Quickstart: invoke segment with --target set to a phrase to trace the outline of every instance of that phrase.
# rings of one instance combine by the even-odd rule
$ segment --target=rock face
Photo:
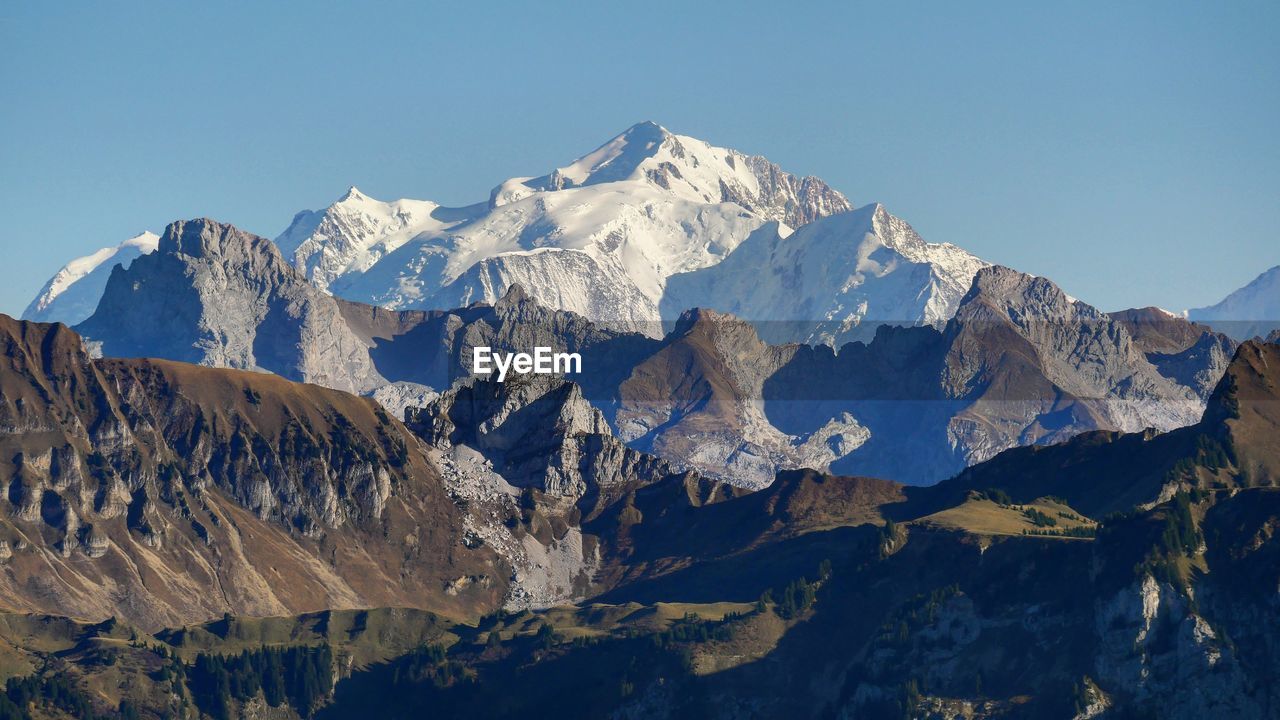
[[[23,313],[22,319],[43,322],[61,322],[68,325],[74,325],[89,317],[96,308],[113,268],[117,265],[127,266],[138,257],[155,251],[159,238],[151,232],[143,232],[124,241],[119,246],[103,248],[89,255],[72,261],[59,270],[44,286]]]
[[[1250,693],[1252,682],[1232,648],[1222,639],[1204,617],[1189,608],[1189,598],[1173,587],[1159,583],[1148,574],[1110,598],[1099,599],[1095,617],[1095,631],[1100,646],[1095,665],[1097,678],[1109,686],[1126,688],[1136,702],[1159,705],[1168,709],[1165,714],[1178,717],[1264,717],[1262,708]]]
[[[464,499],[471,512],[468,531],[499,552],[514,570],[505,606],[509,609],[540,608],[628,591],[625,587],[680,580],[680,570],[696,563],[739,553],[742,548],[780,542],[839,517],[873,518],[875,503],[901,498],[900,487],[892,482],[847,478],[825,480],[809,470],[785,473],[767,488],[753,494],[684,470],[656,456],[634,450],[613,435],[601,412],[585,401],[579,386],[556,377],[533,376],[503,383],[480,379],[445,393],[424,408],[408,410],[406,425],[436,449],[452,495]]]
[[[10,551],[0,583],[0,603],[14,611],[54,613],[96,620],[115,615],[149,628],[230,613],[276,615],[328,608],[404,605],[463,615],[491,608],[505,590],[506,566],[489,550],[463,544],[464,512],[449,501],[443,483],[414,436],[371,401],[315,386],[296,385],[274,376],[152,360],[90,360],[78,336],[63,326],[21,322],[0,316],[0,479],[5,489],[0,532]],[[460,577],[472,579],[466,592],[446,594],[446,586]]]
[[[305,381],[352,392],[369,391],[384,381],[375,371],[366,347],[343,322],[338,302],[300,278],[270,241],[208,219],[174,223],[167,227],[156,252],[138,259],[128,269],[115,268],[96,312],[77,329],[99,345],[104,354],[117,357],[159,357],[216,367],[272,371],[289,379]]]
[[[611,540],[584,528],[630,493],[657,483],[699,482],[660,459],[635,451],[613,436],[601,412],[586,401],[579,386],[554,376],[523,376],[505,383],[482,379],[454,388],[423,408],[408,410],[406,420],[411,429],[441,452],[440,464],[448,470],[452,492],[467,500],[476,517],[489,519],[474,523],[469,529],[499,551],[515,571],[505,604],[509,608],[543,607],[578,600],[601,590],[600,569],[615,562]]]
[[[943,326],[969,288],[976,272],[988,264],[954,245],[925,243],[906,222],[889,214],[882,205],[873,204],[848,213],[818,219],[790,234],[776,225],[766,225],[751,235],[721,263],[670,278],[662,302],[663,315],[673,316],[690,307],[707,307],[731,313],[752,323],[763,338],[771,342],[821,343],[839,347],[855,339],[870,340],[879,324]]]
[[[602,414],[584,399],[578,386],[555,376],[519,376],[508,383],[485,380],[451,390],[426,408],[410,410],[407,419],[418,434],[434,444],[448,446],[466,444],[488,457],[507,481],[518,487],[535,487],[545,494],[578,498],[586,493],[588,482],[579,472],[580,447],[567,445],[586,435],[612,435]]]
[[[416,383],[442,392],[458,380],[472,375],[474,347],[487,346],[498,352],[528,352],[540,346],[582,355],[584,371],[574,377],[581,381],[590,396],[605,402],[623,373],[657,343],[641,334],[614,331],[599,326],[574,313],[547,309],[528,296],[520,286],[513,286],[492,305],[478,304],[447,311],[390,311],[343,301],[341,307],[347,324],[369,347],[369,354],[378,372],[388,379]]]
[[[1051,282],[997,266],[980,272],[945,334],[949,346],[942,380],[949,395],[974,401],[949,424],[948,433],[969,461],[985,459],[1018,444],[1061,440],[1086,429],[1116,429],[1133,432],[1150,426],[1165,431],[1196,422],[1203,409],[1203,386],[1192,376],[1193,388],[1165,376],[1149,360],[1123,324],[1083,303],[1069,298]],[[997,365],[989,360],[994,356],[1004,361]]]
[[[585,354],[599,370],[587,382],[593,390],[610,382],[617,371],[604,366],[626,367],[628,358],[654,343],[644,337],[596,327],[580,316],[539,306],[515,285],[492,306],[473,306],[447,312],[390,311],[337,299],[319,291],[294,270],[271,242],[215,221],[197,220],[170,224],[155,251],[127,269],[115,269],[97,312],[77,328],[105,355],[119,357],[156,357],[211,366],[272,372],[286,378],[359,394],[376,392],[394,406],[404,398],[445,390],[455,379],[470,374],[472,348],[483,344],[505,352],[526,351],[539,345]]]
[[[1213,390],[1235,353],[1238,343],[1225,334],[1205,331],[1212,329],[1207,326],[1196,324],[1157,308],[1146,308],[1110,313],[1111,317],[1122,323],[1139,348],[1162,375],[1194,390],[1198,396],[1207,397]]]
[[[1207,324],[1227,335],[1238,340],[1245,340],[1257,337],[1265,337],[1280,329],[1280,265],[1264,272],[1248,284],[1232,293],[1215,305],[1188,310],[1186,315],[1190,320]]]
[[[1213,477],[1237,487],[1269,487],[1280,483],[1280,467],[1274,461],[1280,453],[1280,395],[1274,382],[1276,363],[1280,363],[1280,346],[1252,341],[1242,344],[1207,403],[1200,421],[1162,434],[1150,429],[1135,433],[1087,432],[1057,445],[1013,449],[968,469],[930,492],[964,492],[993,488],[1008,488],[1018,503],[1045,496],[1064,497],[1073,507],[1095,517],[1168,500],[1176,491],[1203,484]],[[947,495],[942,504],[954,502],[958,496]]]

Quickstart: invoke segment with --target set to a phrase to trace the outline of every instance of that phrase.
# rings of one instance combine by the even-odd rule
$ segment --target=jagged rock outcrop
[[[452,390],[425,408],[409,410],[406,420],[419,435],[439,446],[468,445],[490,458],[501,475],[516,487],[536,487],[545,494],[578,498],[586,493],[589,480],[580,473],[581,446],[577,442],[587,435],[612,436],[601,412],[589,404],[582,395],[580,387],[557,376],[518,376],[508,383],[482,380]]]
[[[595,326],[581,316],[540,306],[515,284],[492,305],[473,305],[449,311],[392,311],[337,299],[320,291],[292,268],[271,242],[212,220],[171,223],[160,240],[158,251],[114,271],[97,313],[77,327],[103,355],[118,357],[156,357],[211,366],[269,371],[286,378],[350,392],[377,393],[393,407],[447,388],[458,378],[471,374],[471,349],[482,344],[508,353],[544,346],[583,354],[596,368],[585,381],[592,392],[606,393],[632,357],[654,344],[652,340]]]
[[[1096,679],[1109,687],[1123,688],[1134,704],[1161,707],[1161,716],[1184,718],[1222,717],[1265,718],[1263,708],[1252,695],[1254,683],[1233,650],[1204,617],[1191,609],[1191,600],[1183,593],[1147,574],[1112,597],[1098,599],[1094,617],[1098,648],[1095,664]]]
[[[113,270],[96,313],[76,328],[100,346],[102,354],[118,357],[158,357],[216,367],[270,371],[287,378],[353,392],[370,390],[384,382],[375,370],[367,349],[343,321],[338,302],[301,278],[270,241],[210,219],[171,223],[161,237],[156,252],[136,259],[127,269],[118,266]]]
[[[1235,353],[1238,343],[1227,335],[1213,331],[1207,326],[1196,324],[1157,308],[1145,308],[1110,313],[1111,317],[1124,325],[1135,343],[1162,375],[1190,388],[1199,396],[1206,399],[1213,390]]]
[[[429,389],[437,393],[448,390],[453,384],[472,375],[474,347],[486,346],[496,353],[529,352],[538,346],[581,355],[583,372],[572,375],[592,401],[604,409],[613,404],[619,383],[639,359],[651,352],[658,342],[638,333],[619,332],[598,325],[575,313],[553,310],[538,303],[516,284],[493,304],[478,303],[448,311],[396,311],[340,301],[343,317],[350,328],[368,345],[370,358],[381,375],[395,382],[412,384],[402,390]],[[379,390],[394,397],[400,391]]]
[[[1056,445],[1013,448],[924,492],[940,506],[956,503],[964,493],[995,488],[1006,490],[1017,503],[1038,497],[1053,496],[1063,498],[1073,507],[1096,517],[1137,507],[1150,507],[1171,499],[1177,492],[1199,487],[1269,488],[1280,483],[1280,441],[1280,393],[1274,379],[1280,363],[1280,346],[1252,341],[1242,344],[1210,398],[1199,422],[1161,434],[1151,429],[1130,433],[1099,431],[1084,433]]]
[[[1154,339],[1134,340],[1124,319],[1113,318],[1067,296],[1051,282],[998,266],[979,270],[954,316],[942,329],[881,327],[872,342],[847,344],[837,353],[825,348],[802,348],[764,384],[764,413],[775,427],[792,434],[815,429],[840,412],[847,412],[871,433],[867,441],[831,467],[835,471],[897,478],[915,483],[933,482],[1012,447],[1061,441],[1082,432],[1098,429],[1137,431],[1147,427],[1168,430],[1195,422],[1203,411],[1208,384],[1216,382],[1231,343],[1205,328],[1174,357],[1159,357]]]
[[[491,520],[472,524],[471,530],[504,555],[515,571],[506,604],[510,608],[541,607],[582,598],[599,589],[597,574],[611,560],[608,539],[584,532],[583,527],[626,496],[652,484],[696,482],[661,459],[635,451],[613,436],[602,413],[586,401],[579,386],[558,376],[518,376],[502,383],[484,378],[454,388],[424,407],[406,410],[406,422],[413,431],[441,452],[441,463],[448,471],[452,492],[466,499],[480,517]]]
[[[779,221],[793,228],[798,228],[821,218],[850,211],[853,207],[844,196],[819,178],[811,176],[801,178],[785,172],[776,164],[761,156],[742,156],[735,153],[730,161],[731,166],[744,161],[755,178],[758,188],[754,196],[723,182],[721,186],[722,201],[738,202],[748,209],[759,212],[769,219]]]
[[[949,396],[972,398],[972,403],[949,424],[948,434],[969,462],[985,459],[1004,449],[1025,443],[1059,441],[1086,429],[1116,429],[1132,432],[1148,427],[1167,430],[1196,422],[1203,410],[1200,383],[1191,388],[1163,375],[1149,360],[1123,324],[1081,302],[1071,299],[1050,281],[998,266],[979,272],[970,291],[944,333],[949,345],[942,380]]]

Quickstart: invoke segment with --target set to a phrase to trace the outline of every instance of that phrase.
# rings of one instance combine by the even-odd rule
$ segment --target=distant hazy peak
[[[158,236],[150,232],[142,232],[113,247],[104,247],[88,255],[69,262],[49,279],[23,313],[22,319],[46,322],[62,322],[69,325],[75,324],[92,315],[114,264],[128,264],[138,256],[152,252],[157,248]]]
[[[1223,300],[1213,305],[1189,310],[1186,314],[1189,319],[1207,324],[1219,331],[1238,340],[1246,340],[1256,336],[1263,337],[1280,328],[1280,264],[1262,273],[1249,283],[1226,296]]]

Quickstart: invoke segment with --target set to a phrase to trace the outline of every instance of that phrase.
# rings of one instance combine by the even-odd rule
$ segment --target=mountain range
[[[6,557],[0,591],[9,610],[104,618],[115,615],[148,627],[193,622],[227,612],[274,616],[329,608],[442,602],[460,609],[485,596],[493,603],[502,595],[495,579],[506,574],[491,551],[458,545],[463,521],[411,433],[372,401],[312,385],[299,385],[270,374],[208,368],[159,360],[91,360],[80,338],[60,324],[35,324],[0,318],[3,470],[8,510],[1,521],[0,555]]]
[[[442,208],[430,203],[379,203],[354,190],[322,212],[300,214],[278,240],[282,251],[318,285],[348,299],[398,309],[456,307],[476,301],[494,302],[512,284],[519,284],[547,306],[574,311],[596,321],[619,323],[640,329],[658,319],[657,307],[668,276],[717,263],[765,221],[797,224],[851,209],[847,199],[818,179],[791,176],[763,158],[715,147],[694,138],[675,135],[652,123],[640,123],[572,163],[541,177],[508,179],[493,189],[488,201],[462,208]]]
[[[810,467],[889,477],[914,483],[934,482],[1011,446],[1057,441],[1086,430],[1169,430],[1194,420],[1234,349],[1234,341],[1175,317],[1115,319],[1069,297],[1049,281],[998,267],[982,268],[942,328],[881,326],[870,343],[851,342],[834,352],[828,345],[767,344],[750,323],[705,308],[684,313],[662,340],[601,325],[574,313],[542,307],[517,285],[496,302],[443,311],[395,311],[338,299],[319,290],[286,262],[274,243],[212,220],[170,224],[154,252],[112,272],[97,312],[76,327],[99,353],[112,357],[155,357],[216,367],[267,371],[295,380],[378,397],[398,416],[411,398],[431,398],[470,374],[470,348],[483,345],[511,352],[541,345],[583,354],[585,393],[625,442],[687,468],[746,487],[765,486],[781,468]],[[909,445],[896,440],[906,433],[917,440]],[[812,377],[832,378],[819,388]]]
[[[492,304],[515,283],[546,307],[573,311],[596,322],[657,337],[691,306],[714,309],[746,319],[770,342],[822,343],[838,347],[850,340],[870,340],[879,324],[941,326],[949,319],[978,269],[989,264],[952,244],[930,244],[877,203],[858,208],[820,179],[789,174],[767,159],[715,146],[647,122],[636,125],[579,159],[542,176],[513,178],[496,185],[488,200],[460,208],[423,200],[378,201],[353,188],[326,209],[299,212],[275,241],[284,256],[312,285],[337,297],[392,309],[448,309],[482,301]],[[77,324],[94,311],[112,267],[153,251],[159,238],[147,233],[70,262],[51,278],[23,314],[24,319]],[[1182,313],[1239,340],[1266,335],[1280,323],[1274,268],[1218,304]]]
[[[393,309],[447,309],[481,301],[493,303],[515,283],[547,307],[572,311],[599,323],[661,337],[661,320],[672,321],[694,304],[736,313],[752,321],[770,340],[842,342],[860,324],[868,334],[879,322],[942,323],[983,262],[954,246],[926,244],[904,223],[873,204],[846,218],[853,204],[818,178],[793,176],[767,160],[672,133],[653,123],[640,123],[576,161],[540,177],[511,179],[498,184],[487,201],[455,209],[420,200],[377,201],[353,188],[324,210],[300,212],[275,241],[285,258],[314,286],[341,298]],[[48,286],[23,317],[74,324],[87,317],[86,305],[100,293],[110,265],[103,252],[72,262]],[[788,304],[775,310],[753,287],[730,287],[734,268],[765,262],[775,256],[773,297],[785,297]],[[774,249],[798,228],[832,216],[841,218],[805,230],[780,256]],[[752,240],[725,273],[698,273],[731,256],[748,238]],[[822,277],[789,277],[786,273],[820,266]],[[789,270],[787,253],[804,255],[808,262]],[[668,278],[680,275],[678,290],[667,293]],[[89,278],[81,268],[90,265],[104,269]],[[127,265],[137,254],[123,254],[114,261]]]
[[[299,213],[275,241],[205,217],[181,221],[72,262],[48,283],[20,321],[0,315],[0,690],[0,717],[216,718],[487,717],[832,718],[1275,718],[1280,640],[1273,621],[1280,560],[1280,352],[1274,269],[1214,307],[1175,313],[1151,307],[1104,313],[1044,278],[987,262],[953,245],[929,243],[878,203],[858,208],[821,180],[790,175],[768,161],[641,123],[563,168],[501,182],[486,201],[455,209],[420,200],[377,201],[352,188],[331,207]],[[472,372],[472,349],[514,353],[542,346],[581,355],[581,372],[497,376]]]
[[[1012,449],[931,488],[805,471],[782,472],[766,489],[748,491],[703,478],[621,444],[575,383],[534,375],[505,384],[483,379],[450,390],[398,423],[370,400],[265,374],[155,360],[91,359],[79,338],[63,326],[3,320],[4,511],[0,601],[17,614],[0,615],[0,657],[32,674],[29,692],[10,684],[4,696],[56,714],[74,706],[157,716],[278,712],[287,716],[352,717],[380,696],[385,717],[410,716],[424,706],[490,718],[535,711],[554,689],[577,692],[567,716],[883,716],[904,712],[960,718],[1151,712],[1163,717],[1267,717],[1277,700],[1267,681],[1277,666],[1265,589],[1278,581],[1269,529],[1280,515],[1275,486],[1280,477],[1276,380],[1280,345],[1241,344],[1195,424],[1167,433],[1088,432],[1059,445]],[[309,686],[292,664],[306,661],[334,674]],[[285,651],[279,672],[262,655]],[[222,685],[241,661],[253,670]]]

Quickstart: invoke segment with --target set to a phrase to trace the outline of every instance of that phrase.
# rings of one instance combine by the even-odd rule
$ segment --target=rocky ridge
[[[62,326],[0,319],[0,481],[6,489],[0,531],[7,551],[0,579],[0,600],[10,610],[48,612],[95,620],[114,615],[146,627],[193,621],[226,612],[265,616],[343,606],[408,605],[466,616],[492,606],[504,591],[506,571],[489,549],[467,547],[462,541],[463,512],[448,500],[442,480],[415,436],[371,401],[317,386],[293,384],[273,375],[200,367],[160,360],[90,359],[78,335]]]
[[[363,343],[342,320],[339,302],[300,278],[270,241],[207,219],[169,224],[161,237],[156,252],[136,259],[128,269],[116,265],[95,313],[76,328],[99,346],[103,354],[116,357],[158,357],[215,367],[270,371],[289,379],[311,382],[350,392],[368,391],[382,383]]]
[[[521,376],[504,384],[483,378],[454,388],[424,407],[406,411],[406,424],[437,450],[454,494],[465,499],[477,516],[488,520],[471,525],[471,530],[501,552],[515,570],[505,606],[511,609],[546,606],[580,600],[601,590],[599,571],[613,561],[606,540],[583,528],[629,494],[656,483],[698,482],[661,459],[635,451],[614,437],[601,412],[586,401],[579,386],[555,376]]]

